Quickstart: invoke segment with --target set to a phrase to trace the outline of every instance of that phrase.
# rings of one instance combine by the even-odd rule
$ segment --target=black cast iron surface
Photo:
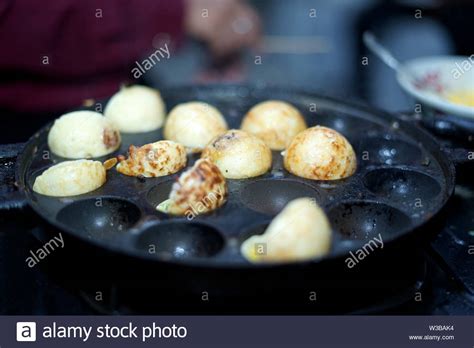
[[[429,221],[443,206],[452,193],[454,185],[454,168],[433,138],[412,124],[385,113],[308,93],[271,89],[262,89],[237,86],[200,86],[179,88],[162,91],[168,110],[177,104],[193,100],[205,101],[215,106],[222,112],[231,128],[238,128],[244,114],[254,105],[262,100],[279,99],[289,101],[303,113],[309,126],[322,125],[335,129],[347,137],[356,151],[359,165],[356,173],[350,178],[330,182],[306,180],[290,174],[283,168],[281,155],[274,151],[272,171],[260,177],[244,180],[228,180],[229,198],[224,206],[213,213],[189,219],[169,216],[155,211],[156,205],[167,198],[172,183],[180,174],[159,178],[143,179],[124,176],[113,170],[109,171],[107,183],[96,191],[77,197],[55,198],[38,195],[31,190],[35,178],[48,167],[63,160],[50,153],[46,141],[50,125],[37,132],[26,145],[17,165],[17,180],[33,209],[53,225],[81,239],[105,248],[148,259],[216,267],[249,265],[239,253],[240,243],[251,234],[260,233],[276,214],[292,199],[303,196],[312,197],[327,211],[334,230],[333,250],[328,258],[339,257],[357,249],[380,233],[385,243],[398,239]],[[125,154],[130,144],[140,145],[162,139],[161,130],[144,134],[132,135],[124,134],[122,146],[114,155]],[[196,158],[190,155],[188,165],[192,165]],[[156,246],[150,253],[150,245]]]
[[[46,227],[29,208],[0,211],[0,314],[46,314],[139,313],[188,313],[318,313],[318,308],[304,296],[297,304],[289,302],[290,294],[279,297],[269,306],[262,308],[263,301],[257,297],[233,298],[231,302],[225,297],[220,299],[212,289],[206,288],[210,293],[210,302],[202,302],[200,296],[182,293],[179,284],[174,291],[161,291],[160,286],[154,287],[150,283],[153,278],[164,284],[171,280],[163,270],[156,269],[148,275],[149,284],[139,284],[130,281],[127,287],[109,279],[110,270],[104,270],[95,255],[84,248],[77,257],[67,258],[63,254],[69,254],[70,244],[64,252],[57,251],[34,268],[27,267],[25,260],[30,251],[42,246],[42,231]],[[365,279],[351,284],[343,290],[349,295],[355,292],[358,287],[364,287],[360,297],[351,296],[360,313],[433,314],[474,314],[473,294],[466,290],[467,284],[454,279],[473,279],[467,252],[468,245],[474,245],[474,238],[467,233],[474,227],[474,201],[465,195],[467,189],[474,195],[472,183],[462,183],[461,193],[454,196],[455,204],[448,203],[449,214],[443,224],[437,226],[439,234],[431,246],[422,244],[418,245],[419,252],[427,253],[427,271],[419,273],[426,261],[414,259],[406,249],[400,250],[409,266],[402,270],[404,275],[397,280],[400,286],[395,292],[385,292],[380,274],[374,273],[371,279]],[[13,182],[14,172],[12,164],[0,168],[2,180],[0,186],[11,191],[15,189],[8,184]],[[319,290],[310,283],[316,279],[315,274],[297,285],[302,289]],[[351,307],[331,307],[328,313],[349,313]],[[422,294],[422,301],[414,301],[416,293]],[[122,270],[118,263],[114,267]],[[458,212],[460,205],[465,209]],[[465,242],[459,244],[459,237]],[[194,287],[202,285],[198,281]],[[240,285],[245,286],[244,278]],[[380,295],[376,299],[374,293]],[[124,277],[123,272],[118,278]]]
[[[424,243],[417,244],[415,249],[426,256],[421,260],[406,246],[398,250],[398,258],[392,261],[395,267],[381,267],[365,277],[356,269],[353,281],[347,283],[342,292],[331,290],[331,301],[320,291],[321,284],[329,281],[319,278],[318,272],[310,272],[293,286],[301,289],[298,299],[292,299],[292,294],[278,292],[272,299],[259,297],[255,290],[252,296],[244,296],[244,290],[238,297],[218,296],[215,287],[209,287],[204,273],[198,272],[200,276],[192,282],[187,281],[182,271],[172,277],[167,268],[154,268],[145,275],[145,282],[130,281],[124,271],[124,265],[112,256],[109,262],[112,266],[101,264],[110,257],[99,258],[103,252],[80,247],[77,253],[70,253],[73,244],[68,243],[63,253],[59,250],[33,268],[27,267],[25,261],[30,251],[42,247],[44,230],[50,228],[29,209],[12,209],[12,196],[16,202],[13,207],[21,206],[21,197],[14,185],[14,164],[22,144],[0,146],[0,209],[0,314],[75,314],[100,313],[289,313],[321,313],[321,307],[308,300],[308,291],[318,291],[318,302],[329,302],[324,313],[375,313],[474,314],[472,258],[468,253],[469,246],[474,246],[474,236],[470,231],[474,230],[474,188],[472,184],[472,167],[460,168],[456,193],[446,209],[446,215],[439,224],[432,226],[436,238],[431,245]],[[271,292],[276,292],[278,286],[288,280],[284,273],[280,273],[276,283],[266,283]],[[256,288],[256,282],[247,283],[244,275],[237,284],[239,288]],[[200,292],[196,296],[196,290],[208,290],[211,300],[203,303]],[[143,265],[130,264],[135,274]],[[221,288],[227,280],[212,272],[215,278],[220,278]],[[191,272],[186,275],[191,278],[196,272]],[[333,283],[329,287],[337,288],[338,284]],[[341,274],[334,274],[333,278],[340,278]],[[260,279],[269,280],[261,274]],[[455,144],[445,144],[451,148]]]

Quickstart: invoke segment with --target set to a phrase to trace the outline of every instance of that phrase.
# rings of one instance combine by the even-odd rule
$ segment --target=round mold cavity
[[[135,204],[127,200],[113,197],[96,197],[77,201],[70,204],[60,210],[56,216],[56,220],[83,234],[85,233],[89,236],[101,239],[107,239],[112,238],[119,233],[123,232],[130,228],[137,223],[141,216],[141,211]]]
[[[319,125],[331,128],[337,131],[346,137],[352,143],[362,134],[373,134],[384,128],[375,122],[364,119],[364,118],[346,115],[341,115],[321,112],[308,120],[309,127]]]
[[[417,163],[422,161],[422,152],[418,146],[401,140],[391,139],[387,139],[379,137],[369,138],[364,139],[356,146],[357,150],[358,158],[359,163],[369,162],[370,163],[381,163],[389,165],[402,164],[410,164]]]
[[[241,192],[241,199],[244,205],[250,209],[261,213],[273,215],[277,214],[291,201],[297,198],[304,197],[314,198],[318,202],[320,197],[316,190],[309,186],[296,181],[276,179],[263,179],[261,180],[255,181],[244,186]]]
[[[171,191],[173,183],[176,181],[174,180],[168,180],[158,184],[149,190],[146,198],[149,204],[150,204],[156,209],[157,206],[161,203],[169,198],[169,195]]]
[[[240,248],[241,244],[251,237],[256,235],[260,235],[264,234],[264,233],[268,227],[270,225],[271,221],[266,221],[268,222],[261,223],[257,225],[254,225],[249,228],[244,230],[237,238],[238,246],[240,250]]]
[[[214,228],[205,224],[185,222],[164,222],[149,227],[140,234],[136,243],[136,248],[149,254],[169,258],[205,258],[214,256],[223,249],[225,242],[221,234]]]
[[[173,184],[177,181],[173,180],[167,180],[156,185],[149,190],[146,196],[146,200],[153,208],[155,213],[163,217],[179,218],[180,215],[169,214],[156,209],[158,205],[165,201],[169,199]],[[215,213],[223,208],[227,202],[224,202],[224,205],[216,209],[210,211],[202,212],[202,206],[209,207],[210,204],[215,202],[218,193],[211,192],[203,198],[201,202],[190,202],[190,206],[183,216],[190,217],[203,216]]]
[[[342,240],[367,240],[382,237],[383,240],[388,239],[396,235],[410,226],[410,218],[402,212],[397,209],[382,203],[371,202],[367,201],[362,201],[358,202],[347,202],[339,205],[330,210],[328,216],[335,231],[341,235]]]
[[[441,191],[441,186],[435,179],[425,174],[412,170],[397,168],[380,168],[371,171],[364,176],[364,184],[370,191],[378,196],[397,202],[401,202],[409,204],[415,205],[418,200],[420,204],[432,201]]]

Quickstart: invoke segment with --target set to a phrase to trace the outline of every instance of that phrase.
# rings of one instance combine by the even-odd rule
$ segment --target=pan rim
[[[51,125],[53,121],[46,124],[31,136],[18,156],[15,167],[15,179],[19,189],[25,196],[27,203],[42,219],[55,228],[65,231],[71,236],[100,249],[104,249],[110,252],[139,259],[143,261],[184,267],[220,269],[271,269],[285,267],[298,267],[311,264],[320,264],[345,259],[348,251],[333,252],[323,257],[289,262],[285,261],[266,263],[232,262],[225,260],[219,260],[219,263],[207,258],[165,259],[148,256],[138,250],[126,249],[119,245],[109,245],[103,241],[88,238],[75,232],[72,228],[55,222],[53,218],[44,216],[41,211],[33,202],[26,180],[26,172],[22,173],[22,168],[27,160],[28,150],[32,145],[37,137]],[[391,244],[412,235],[427,223],[436,217],[445,206],[454,192],[455,182],[455,165],[448,157],[435,137],[427,131],[405,117],[401,114],[387,112],[358,101],[349,101],[334,97],[325,95],[312,90],[277,86],[261,86],[249,84],[194,84],[178,85],[162,89],[161,91],[164,97],[173,93],[192,88],[213,90],[217,88],[226,89],[244,88],[250,91],[263,90],[267,93],[276,92],[291,94],[313,98],[322,99],[348,109],[354,109],[377,117],[381,116],[385,120],[391,120],[400,122],[418,132],[428,141],[439,149],[434,155],[439,163],[447,167],[444,171],[445,187],[445,193],[442,198],[442,202],[434,210],[430,219],[416,222],[398,232],[396,237],[387,241]]]

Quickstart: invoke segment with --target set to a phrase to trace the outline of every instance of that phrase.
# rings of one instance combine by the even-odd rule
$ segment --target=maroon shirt
[[[101,98],[112,95],[122,83],[134,80],[131,70],[136,61],[155,51],[159,47],[155,44],[160,38],[170,36],[172,45],[181,39],[183,24],[183,0],[50,0],[46,1],[30,0],[0,0],[0,108],[20,112],[38,112],[63,110],[82,104],[83,100],[91,98]]]

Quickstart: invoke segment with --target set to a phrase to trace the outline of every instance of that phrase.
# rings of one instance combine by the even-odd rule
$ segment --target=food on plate
[[[246,132],[239,130],[230,130],[213,139],[202,153],[201,158],[207,158],[217,165],[224,176],[231,179],[241,179],[253,177],[264,174],[271,168],[272,160],[272,153],[268,146],[259,138]]]
[[[139,133],[152,131],[160,128],[163,124],[165,118],[166,110],[165,105],[158,90],[147,87],[138,85],[131,85],[133,86],[123,87],[114,95],[111,98],[107,104],[104,113],[105,117],[111,120],[117,125],[121,132],[128,133]]]
[[[74,196],[90,192],[95,190],[103,185],[106,181],[106,170],[101,162],[97,161],[81,159],[82,160],[64,161],[49,168],[36,178],[33,187],[33,191],[44,195],[57,197]]]
[[[284,159],[284,166],[290,173],[304,178],[316,180],[333,180],[345,178],[350,176],[355,172],[357,165],[356,155],[351,145],[346,138],[336,131],[332,129],[320,126],[315,126],[300,133],[294,138],[289,146],[283,153]]]
[[[281,150],[285,149],[296,135],[307,128],[306,122],[300,112],[293,106],[287,102],[276,100],[269,100],[258,104],[251,108],[244,117],[241,127],[241,129],[257,136],[263,140],[272,150]]]
[[[136,147],[132,145],[129,148],[129,156],[126,160],[124,156],[119,156],[119,163],[116,170],[121,173],[130,176],[157,177],[168,175],[175,173],[186,166],[187,158],[184,146],[173,141],[162,140],[154,143],[144,145],[140,147]]]
[[[454,91],[447,93],[446,98],[451,102],[455,104],[472,107],[474,107],[474,89],[470,90],[464,90]]]
[[[63,115],[55,121],[48,135],[48,143],[49,147],[53,153],[61,157],[74,159],[81,158],[90,158],[103,156],[111,153],[119,148],[121,141],[120,132],[113,122],[104,117],[99,113],[91,111],[75,111]]]
[[[184,172],[173,185],[168,199],[157,206],[157,210],[174,215],[185,215],[189,220],[197,215],[209,212],[218,208],[224,204],[228,193],[226,180],[217,166],[207,159],[198,159],[193,166],[193,167]]]
[[[252,262],[267,262],[290,261],[304,260],[323,256],[329,253],[331,247],[332,235],[331,227],[327,217],[322,209],[311,198],[298,198],[288,203],[282,211],[275,217],[262,235],[255,235],[246,240],[241,246],[241,252],[244,257]]]
[[[188,152],[200,152],[214,137],[223,133],[228,129],[227,124],[221,113],[214,107],[206,103],[194,101],[181,104],[178,105],[171,110],[167,118],[164,129],[164,135],[165,139],[172,140],[181,143],[186,147]]]

